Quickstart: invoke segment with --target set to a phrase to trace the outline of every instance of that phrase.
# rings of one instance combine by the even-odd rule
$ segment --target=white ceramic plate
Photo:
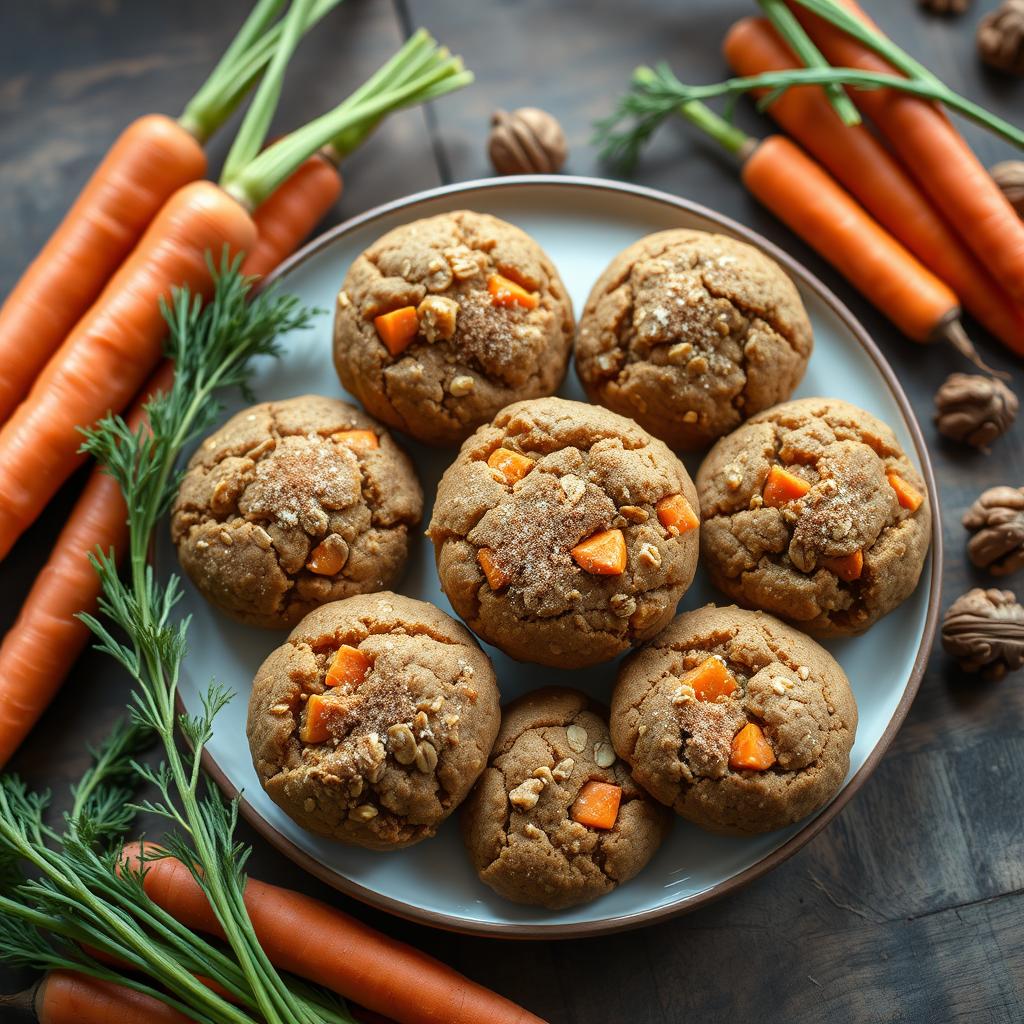
[[[529,937],[571,936],[634,926],[689,909],[741,885],[780,862],[819,831],[871,772],[905,715],[918,684],[935,630],[941,557],[937,528],[930,560],[915,595],[871,630],[869,638],[828,642],[851,680],[860,711],[860,725],[844,789],[826,810],[796,826],[756,838],[717,838],[679,819],[661,850],[637,878],[595,903],[560,913],[506,903],[478,881],[465,856],[454,817],[444,824],[437,837],[406,850],[384,854],[346,847],[302,831],[263,794],[251,764],[244,726],[250,683],[260,662],[284,636],[237,625],[212,609],[187,582],[182,610],[193,615],[190,648],[180,689],[185,706],[194,711],[201,691],[213,677],[235,691],[237,697],[217,719],[206,764],[226,790],[244,792],[243,813],[269,841],[302,866],[338,889],[379,907],[422,922],[463,931]],[[908,404],[885,361],[853,317],[812,275],[759,236],[716,214],[667,195],[611,182],[553,177],[499,179],[453,186],[409,197],[334,228],[302,250],[277,274],[284,288],[319,309],[332,310],[338,288],[352,259],[385,231],[417,218],[465,207],[506,218],[533,235],[558,266],[579,314],[592,283],[616,253],[646,233],[673,227],[693,227],[737,235],[770,252],[795,278],[815,328],[815,350],[798,395],[830,395],[850,400],[887,421],[926,477],[933,508],[939,507],[923,441]],[[314,329],[285,339],[286,356],[280,361],[263,360],[256,369],[253,386],[259,400],[282,399],[310,392],[347,397],[336,380],[330,357],[331,314],[325,312]],[[557,683],[578,687],[607,702],[616,669],[615,662],[574,673],[521,664],[484,645],[494,661],[504,702],[541,685]],[[430,543],[420,536],[415,542],[402,592],[452,611],[438,585]],[[399,437],[414,458],[426,497],[425,524],[439,477],[455,453],[426,448]],[[717,598],[700,572],[679,608],[690,609]],[[571,368],[560,394],[585,398]],[[168,572],[177,562],[165,537],[160,563]],[[692,475],[699,460],[687,459]]]

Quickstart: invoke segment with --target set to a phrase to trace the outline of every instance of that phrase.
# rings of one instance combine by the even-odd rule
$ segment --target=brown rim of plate
[[[643,927],[695,909],[734,892],[778,866],[804,846],[830,823],[871,775],[902,725],[921,683],[935,637],[941,601],[943,550],[939,516],[933,513],[929,604],[921,643],[907,685],[887,727],[859,770],[826,807],[784,844],[738,874],[705,890],[660,907],[621,916],[613,920],[559,924],[470,922],[453,915],[411,907],[343,877],[302,850],[261,816],[244,797],[238,800],[242,816],[272,846],[304,870],[341,893],[406,920],[464,934],[515,939],[544,939],[589,937]],[[817,294],[845,325],[875,363],[897,403],[919,459],[933,511],[939,509],[935,477],[921,430],[908,400],[890,365],[865,329],[836,295],[803,265],[756,232],[704,206],[655,189],[617,181],[569,175],[524,175],[474,180],[441,186],[378,206],[327,230],[295,253],[266,278],[267,285],[279,280],[339,237],[382,216],[446,196],[512,187],[535,186],[611,191],[644,198],[709,220],[768,254],[804,286]],[[240,795],[208,750],[204,750],[201,765],[230,799]]]

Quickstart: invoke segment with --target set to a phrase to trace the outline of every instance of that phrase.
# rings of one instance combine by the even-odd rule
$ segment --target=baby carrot
[[[77,616],[79,612],[95,612],[101,583],[88,555],[98,548],[106,552],[113,549],[119,558],[127,544],[126,508],[117,482],[102,470],[95,469],[61,530],[48,561],[37,576],[16,620],[0,643],[0,769],[7,762],[54,697],[92,633]],[[143,419],[143,405],[152,395],[169,387],[173,366],[165,362],[146,386],[127,420],[134,430]]]
[[[836,115],[822,90],[814,86],[788,89],[766,108],[767,113],[854,195],[875,218],[959,296],[968,310],[990,331],[1010,347],[1024,355],[1024,310],[1014,304],[930,203],[907,172],[866,126],[845,126]],[[746,76],[798,67],[800,63],[767,20],[749,17],[734,23],[722,47],[727,60],[737,74]]]
[[[371,1010],[382,1013],[403,1024],[544,1024],[536,1016],[501,996],[473,982],[425,953],[392,939],[318,900],[249,878],[243,898],[258,939],[274,966],[324,986]],[[187,866],[171,858],[146,861],[145,890],[150,899],[190,929],[222,937],[221,926]],[[126,845],[123,858],[130,860],[140,857],[140,843]],[[154,847],[147,845],[146,858],[153,856]]]
[[[1024,223],[953,125],[937,105],[917,97],[885,89],[851,90],[853,101],[872,121],[922,188],[951,223],[963,240],[1015,302],[1024,306]],[[893,66],[861,42],[790,0],[790,5],[807,32],[833,65],[894,74]],[[841,5],[877,31],[873,23],[853,0],[841,0]]]

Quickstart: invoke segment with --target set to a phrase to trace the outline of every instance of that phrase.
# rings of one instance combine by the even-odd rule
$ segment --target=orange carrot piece
[[[369,656],[357,648],[343,643],[339,648],[332,661],[325,680],[326,685],[333,686],[346,685],[352,687],[357,687],[363,682],[373,663]]]
[[[903,507],[913,512],[917,510],[924,500],[924,496],[915,488],[894,471],[888,471],[886,474],[888,482],[895,492],[899,503]]]
[[[736,680],[721,657],[710,656],[694,668],[685,673],[679,682],[691,685],[698,700],[712,702],[720,696],[726,696],[734,692],[738,687]]]
[[[305,743],[324,743],[331,737],[331,726],[337,718],[344,715],[344,705],[321,694],[310,694],[306,703],[306,711],[299,730],[299,739]]]
[[[336,546],[328,545],[325,541],[320,543],[312,550],[306,563],[306,568],[315,574],[325,576],[334,576],[344,567],[346,558],[342,551]]]
[[[21,533],[34,521],[53,494],[86,457],[78,453],[82,438],[78,428],[95,424],[108,410],[122,410],[157,366],[166,329],[158,300],[169,297],[174,286],[188,285],[195,293],[208,293],[212,285],[207,254],[247,250],[255,240],[255,227],[243,206],[210,182],[192,182],[171,197],[149,227],[141,241],[51,359],[29,394],[0,432],[0,558],[5,556]]]
[[[596,533],[576,546],[571,551],[572,557],[583,570],[591,574],[602,575],[621,575],[627,566],[627,550],[624,535],[620,529],[610,529]]]
[[[570,810],[570,815],[574,821],[589,827],[605,830],[611,829],[616,821],[623,791],[620,786],[592,780],[584,784]]]
[[[401,1024],[545,1024],[541,1020],[505,998],[477,984],[423,952],[392,939],[336,909],[303,894],[248,878],[244,894],[245,905],[258,940],[271,961],[279,968],[327,988],[375,1012],[382,1013]],[[146,862],[145,891],[149,897],[186,927],[224,938],[221,925],[187,866],[171,858]],[[125,860],[138,860],[140,844],[129,844],[124,851]]]
[[[492,297],[492,304],[498,306],[507,306],[515,304],[529,310],[537,307],[539,303],[539,297],[501,274],[492,274],[488,280],[488,290]]]
[[[198,141],[173,119],[156,114],[140,117],[121,132],[49,240],[8,295],[0,311],[0,423],[6,420],[30,389],[37,375],[103,290],[166,201],[183,185],[204,177],[207,159]]]
[[[477,554],[477,560],[492,591],[500,591],[509,585],[510,580],[502,571],[495,562],[491,548],[480,548]]]
[[[375,317],[374,323],[379,337],[392,356],[398,356],[412,343],[419,329],[419,323],[416,308],[412,306],[406,306]]]
[[[150,996],[111,982],[92,978],[76,972],[57,970],[46,975],[35,990],[33,1005],[37,1024],[134,1024],[141,1021],[147,1024],[189,1024],[191,1019],[164,1003]]]
[[[748,190],[844,276],[856,288],[910,338],[921,343],[933,339],[942,326],[958,316],[959,304],[953,292],[872,218],[820,165],[791,141],[776,134],[761,141],[743,164],[742,177]]]
[[[811,487],[809,482],[777,465],[773,465],[770,469],[762,493],[763,503],[770,507],[779,508],[806,495]]]
[[[849,555],[831,558],[825,558],[821,560],[821,565],[832,572],[845,582],[853,582],[861,577],[864,565],[863,550],[858,550]]]
[[[256,243],[248,252],[242,266],[242,273],[251,276],[265,276],[292,254],[329,211],[342,193],[342,179],[336,166],[320,154],[315,154],[303,163],[254,210],[252,215],[258,234]]]
[[[341,444],[354,450],[371,450],[379,448],[379,440],[377,435],[373,430],[359,429],[336,432],[331,439],[336,443]]]
[[[501,475],[505,483],[510,486],[522,479],[534,467],[534,461],[519,453],[502,447],[494,451],[487,459],[487,466]]]
[[[100,592],[100,580],[88,557],[93,550],[113,551],[120,560],[128,543],[127,511],[117,482],[97,467],[92,474],[59,533],[49,559],[36,578],[16,620],[4,636],[0,650],[0,769],[4,766],[53,699],[92,634],[77,616],[79,612],[95,613]],[[173,366],[166,361],[145,386],[127,418],[133,430],[143,421],[143,404],[153,395],[169,388],[173,377]]]
[[[760,727],[754,723],[748,723],[733,737],[729,765],[736,770],[747,769],[761,771],[770,767],[777,761],[774,752]]]
[[[837,117],[822,89],[817,87],[790,88],[772,102],[766,110],[787,133],[825,167],[860,202],[871,215],[959,296],[964,305],[986,328],[1013,349],[1024,355],[1024,314],[940,215],[903,166],[866,126],[847,126]],[[766,19],[747,17],[735,23],[727,35],[722,50],[736,74],[747,76],[801,66],[790,50]]]
[[[990,273],[1019,306],[1024,306],[1024,224],[974,153],[938,105],[918,97],[887,89],[849,90],[852,100],[872,121],[910,173]],[[794,4],[793,11],[830,64],[890,74],[900,74],[883,58],[833,25]],[[842,0],[843,5],[877,31],[877,27],[855,2]]]
[[[657,504],[656,509],[659,521],[670,533],[674,530],[678,535],[699,527],[700,521],[686,498],[681,494],[676,494],[660,500]]]

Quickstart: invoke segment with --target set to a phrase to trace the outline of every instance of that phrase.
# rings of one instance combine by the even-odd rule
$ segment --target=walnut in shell
[[[1024,566],[1024,487],[996,486],[983,492],[964,515],[962,523],[972,534],[967,545],[969,558],[974,565],[997,576],[1008,575]]]
[[[1019,216],[1024,217],[1024,161],[1018,160],[1009,160],[997,163],[990,168],[990,173],[993,179],[1002,191]]]
[[[955,658],[963,670],[970,673],[980,673],[985,679],[998,680],[1009,671],[1017,671],[1024,663],[1024,609],[1011,591],[975,588],[962,595],[947,609],[942,628],[942,643],[948,654]]]
[[[940,433],[949,438],[985,450],[1009,429],[1016,417],[1019,407],[1017,396],[999,379],[982,375],[955,373],[950,375],[937,392],[935,398],[937,427]]]
[[[510,113],[498,109],[492,117],[492,127],[488,142],[488,152],[495,169],[500,174],[558,173],[567,158],[567,145],[564,133],[558,120],[548,112],[537,108],[523,107]]]
[[[979,55],[986,64],[1000,71],[1017,75],[1024,75],[1024,0],[1004,0],[1000,7],[984,16],[979,23],[976,38]]]

